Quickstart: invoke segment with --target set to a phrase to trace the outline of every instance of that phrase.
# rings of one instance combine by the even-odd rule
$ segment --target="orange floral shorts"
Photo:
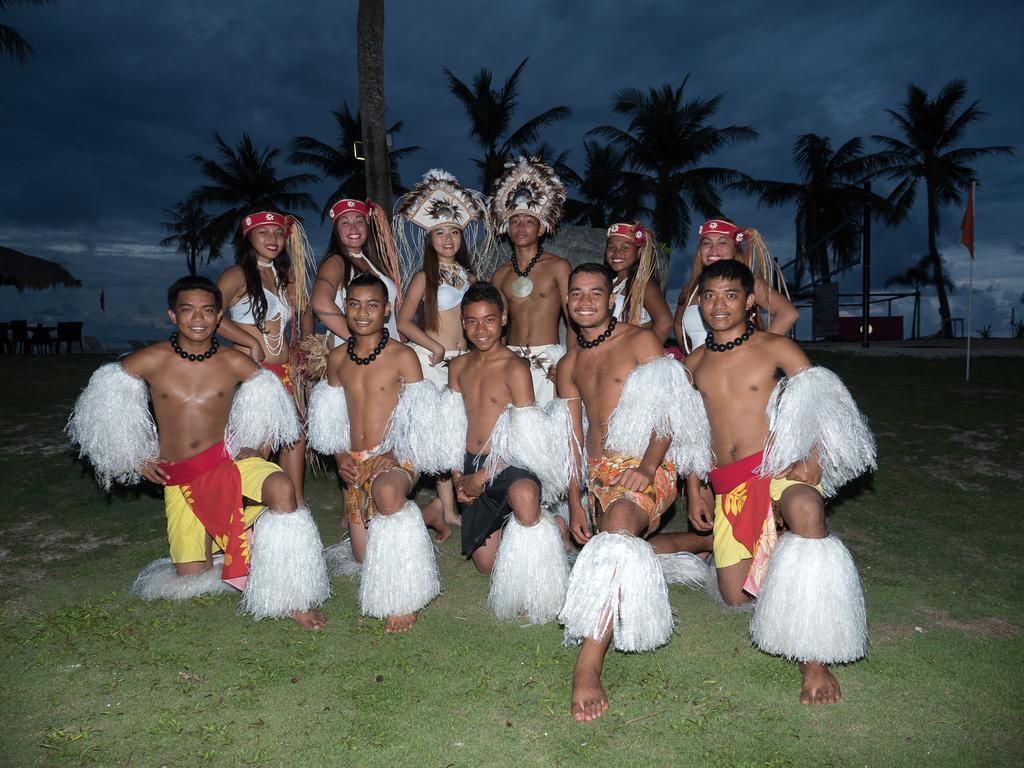
[[[659,466],[650,484],[638,493],[610,483],[627,469],[637,469],[641,462],[640,458],[610,452],[596,458],[588,456],[588,484],[590,492],[596,502],[594,506],[596,521],[600,529],[601,512],[607,509],[615,502],[623,498],[630,500],[648,515],[648,530],[653,531],[658,525],[661,516],[675,500],[677,494],[675,465],[667,461]]]
[[[381,469],[371,472],[370,468],[374,458],[374,452],[378,449],[374,448],[366,451],[353,451],[349,454],[359,463],[359,479],[358,484],[346,487],[344,494],[345,508],[350,524],[367,523],[376,514],[377,509],[372,498],[371,489],[373,481],[384,472],[391,471],[399,471],[406,475],[411,485],[415,485],[418,479],[418,475],[410,464],[400,464],[390,469]]]

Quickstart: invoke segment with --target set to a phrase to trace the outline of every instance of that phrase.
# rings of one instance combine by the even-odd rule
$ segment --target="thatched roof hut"
[[[80,287],[81,283],[62,266],[56,262],[24,254],[11,248],[0,246],[0,286],[15,286],[19,292],[28,289],[40,290],[61,285],[69,287]]]

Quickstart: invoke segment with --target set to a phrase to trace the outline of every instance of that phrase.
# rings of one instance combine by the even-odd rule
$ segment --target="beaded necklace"
[[[369,356],[364,359],[355,354],[354,348],[355,336],[353,335],[349,337],[346,343],[348,358],[358,365],[365,366],[376,360],[387,344],[389,340],[389,332],[387,327],[382,327],[382,338],[380,342]]]
[[[198,354],[184,352],[179,343],[180,333],[176,331],[170,335],[169,340],[173,350],[183,359],[195,362],[201,362],[206,360],[213,356],[219,350],[219,341],[215,336],[211,338],[211,348],[204,353]]]
[[[608,328],[592,341],[587,341],[581,333],[577,333],[577,342],[580,347],[584,349],[591,349],[599,345],[610,337],[617,324],[616,318],[611,316]]]
[[[732,341],[721,344],[713,342],[713,333],[708,332],[705,342],[705,346],[709,351],[716,352],[723,352],[731,350],[741,345],[750,338],[755,329],[754,323],[748,320],[743,334]]]

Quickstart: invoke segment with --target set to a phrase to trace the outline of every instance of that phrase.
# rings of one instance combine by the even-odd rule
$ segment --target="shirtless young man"
[[[613,320],[612,273],[604,264],[577,265],[570,278],[567,302],[570,317],[581,332],[557,368],[558,392],[570,414],[574,432],[587,453],[587,475],[599,533],[592,535],[576,478],[569,485],[570,531],[583,547],[572,572],[565,605],[558,619],[565,625],[566,642],[583,640],[573,674],[572,715],[578,721],[597,719],[608,709],[608,698],[601,685],[602,662],[611,642],[621,651],[649,651],[669,641],[673,626],[665,579],[653,549],[643,538],[657,529],[660,517],[676,497],[676,472],[702,475],[710,466],[707,423],[702,406],[681,365],[665,354],[661,343],[653,332]],[[584,437],[582,427],[584,409],[590,425]]]
[[[418,357],[411,348],[392,338],[384,326],[390,310],[386,285],[377,276],[364,272],[347,284],[345,311],[350,336],[345,344],[334,349],[328,357],[327,379],[316,386],[309,402],[309,442],[318,452],[335,454],[340,477],[346,483],[345,502],[353,555],[362,566],[359,600],[363,614],[385,619],[386,633],[406,632],[416,623],[416,613],[441,591],[432,544],[418,506],[407,497],[422,470],[434,471],[436,461],[421,448],[433,436],[414,433],[433,425],[439,395],[433,384],[424,381]],[[438,509],[435,524],[451,535]]]
[[[451,462],[458,500],[463,503],[462,553],[472,558],[480,573],[493,574],[488,605],[499,618],[526,617],[532,624],[555,620],[564,600],[569,568],[557,525],[541,508],[543,476],[549,495],[563,495],[569,451],[563,451],[561,476],[551,445],[568,445],[567,433],[558,440],[556,424],[536,405],[528,364],[501,342],[502,330],[507,318],[501,294],[491,283],[478,282],[469,287],[462,300],[462,324],[472,348],[468,353],[453,360],[449,368],[449,390],[443,394],[443,418],[455,435],[461,438],[453,447]]]
[[[501,293],[508,309],[507,346],[529,362],[537,402],[544,405],[554,397],[553,370],[565,350],[560,343],[559,322],[565,311],[568,276],[572,268],[565,259],[542,250],[542,238],[552,233],[561,218],[565,195],[564,185],[550,168],[533,158],[519,158],[499,180],[491,202],[492,216],[499,234],[507,234],[514,250],[511,259],[495,270],[491,280]]]
[[[168,315],[177,328],[169,342],[152,345],[98,370],[77,402],[66,431],[93,463],[100,483],[108,490],[111,480],[130,484],[142,477],[163,487],[171,558],[147,566],[132,589],[145,598],[184,598],[219,590],[221,580],[243,591],[242,610],[259,618],[289,616],[305,628],[318,629],[327,621],[318,607],[330,594],[318,530],[307,508],[297,506],[295,489],[287,474],[263,457],[272,449],[295,442],[300,433],[293,403],[276,377],[239,351],[220,347],[213,335],[223,314],[221,292],[207,278],[192,276],[179,279],[168,291]],[[214,570],[213,548],[224,551],[223,570]],[[149,414],[149,401],[155,415],[155,425]]]
[[[757,597],[752,624],[753,640],[762,650],[797,661],[803,674],[800,703],[832,704],[841,697],[840,685],[826,665],[855,661],[866,653],[866,618],[858,574],[847,549],[827,531],[823,499],[845,482],[875,466],[874,442],[865,422],[842,383],[825,368],[813,368],[803,351],[787,337],[755,330],[749,319],[756,303],[753,273],[738,260],[721,260],[705,268],[698,284],[699,309],[711,329],[707,342],[685,359],[708,410],[714,453],[720,465],[709,475],[716,495],[714,512],[701,495],[697,478],[688,478],[689,519],[696,531],[713,531],[717,586],[726,604],[741,605]],[[788,532],[778,539],[776,514],[780,516]]]

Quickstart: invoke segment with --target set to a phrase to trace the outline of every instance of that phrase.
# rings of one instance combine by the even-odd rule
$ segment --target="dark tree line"
[[[753,179],[739,170],[714,165],[714,156],[725,147],[758,140],[758,133],[750,126],[717,124],[716,115],[724,97],[688,97],[688,76],[677,85],[625,89],[612,96],[611,108],[624,124],[603,124],[589,131],[583,141],[583,165],[578,171],[569,166],[568,153],[541,142],[545,128],[572,115],[569,106],[553,106],[521,122],[516,119],[524,61],[497,87],[491,72],[482,68],[467,83],[445,68],[448,88],[466,112],[470,134],[482,153],[473,159],[484,194],[490,193],[506,162],[520,154],[535,154],[554,166],[572,191],[565,210],[568,223],[600,228],[615,220],[645,219],[667,249],[684,248],[698,218],[723,217],[721,193],[731,191],[755,197],[765,207],[791,207],[794,211],[797,284],[829,281],[835,273],[858,263],[865,203],[881,223],[894,227],[906,219],[923,187],[927,213],[927,253],[904,280],[936,289],[943,331],[950,330],[949,283],[936,243],[942,207],[962,204],[962,196],[978,175],[968,164],[979,157],[1013,153],[1011,146],[962,147],[967,129],[985,115],[976,100],[964,107],[967,86],[957,79],[946,84],[934,98],[913,84],[900,108],[886,110],[894,122],[895,136],[871,136],[877,149],[869,151],[863,138],[851,137],[834,149],[831,138],[810,133],[799,136],[793,146],[796,180]],[[303,135],[292,140],[287,162],[316,172],[281,176],[279,148],[258,148],[247,134],[235,148],[214,133],[216,155],[192,155],[205,182],[170,210],[163,245],[173,246],[185,256],[190,272],[220,256],[246,209],[269,207],[292,213],[318,212],[322,222],[337,199],[367,196],[366,163],[356,155],[357,144],[367,133],[345,103],[333,115],[337,131],[331,142]],[[397,164],[422,147],[411,146],[389,149],[391,191],[397,196],[405,191]],[[320,205],[302,188],[328,178],[337,185]],[[893,187],[887,195],[865,191],[865,181],[887,179]],[[386,131],[393,138],[404,125],[396,121]]]

